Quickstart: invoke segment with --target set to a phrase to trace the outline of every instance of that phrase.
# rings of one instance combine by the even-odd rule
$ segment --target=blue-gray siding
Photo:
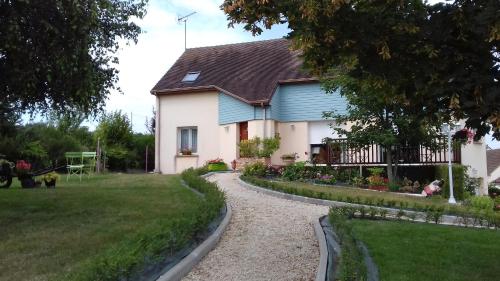
[[[326,94],[324,90],[322,90],[319,83],[315,83],[313,84],[285,85],[281,85],[276,93],[275,93],[271,102],[271,118],[275,120],[284,121],[313,121],[324,120],[323,116],[323,112],[334,111],[339,114],[346,114],[347,101],[337,92],[330,94]]]
[[[230,96],[219,92],[219,124],[226,124],[251,120],[258,119],[262,119],[263,113],[262,108],[252,106],[248,104]]]
[[[323,112],[333,110],[337,113],[342,114],[346,112],[347,101],[337,92],[332,94],[327,94],[323,91],[318,83],[312,84],[282,85],[278,87],[267,109],[267,119],[271,119],[281,121],[314,121],[323,120]],[[228,95],[221,93],[219,95],[219,124],[226,124],[258,119],[263,119],[263,109],[260,107],[254,107]]]

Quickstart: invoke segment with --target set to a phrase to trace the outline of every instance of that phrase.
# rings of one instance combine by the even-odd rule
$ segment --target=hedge
[[[454,164],[452,166],[454,193],[454,197],[458,200],[464,200],[465,183],[466,171],[466,167],[462,165]],[[449,198],[449,173],[447,165],[439,165],[435,167],[435,172],[436,178],[444,180],[443,188],[442,192],[444,197]]]
[[[200,175],[207,173],[207,168],[194,169],[190,168],[180,175],[186,184],[202,193],[205,199],[203,203],[197,206],[196,216],[192,219],[181,217],[168,224],[158,223],[139,233],[132,238],[101,253],[93,260],[82,265],[81,271],[66,276],[63,280],[79,281],[92,280],[110,281],[119,280],[145,280],[152,276],[144,276],[142,270],[159,263],[167,257],[172,255],[181,250],[200,234],[207,231],[209,224],[219,216],[225,204],[225,194],[219,190],[216,184],[205,180]],[[146,275],[155,273],[146,272]]]

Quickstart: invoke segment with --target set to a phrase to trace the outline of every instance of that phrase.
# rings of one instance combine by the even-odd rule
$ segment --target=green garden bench
[[[93,173],[96,165],[96,152],[65,152],[65,156],[67,163],[67,175],[66,180],[68,181],[70,176],[74,175],[79,177],[81,182],[82,174],[86,173],[89,177]]]

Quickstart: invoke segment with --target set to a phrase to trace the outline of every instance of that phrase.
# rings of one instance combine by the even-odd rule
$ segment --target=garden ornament
[[[428,185],[424,187],[424,190],[422,191],[422,195],[427,196],[432,196],[434,193],[442,191],[441,190],[441,185],[445,182],[442,180],[435,180]]]

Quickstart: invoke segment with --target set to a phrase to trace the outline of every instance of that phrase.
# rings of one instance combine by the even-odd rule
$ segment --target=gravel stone
[[[208,254],[183,280],[187,281],[198,280],[314,280],[320,256],[318,242],[314,233],[313,223],[320,217],[328,213],[328,207],[292,201],[273,197],[244,188],[237,181],[238,174],[228,173],[214,174],[207,179],[218,183],[219,187],[225,192],[233,213],[231,220],[217,247]]]

